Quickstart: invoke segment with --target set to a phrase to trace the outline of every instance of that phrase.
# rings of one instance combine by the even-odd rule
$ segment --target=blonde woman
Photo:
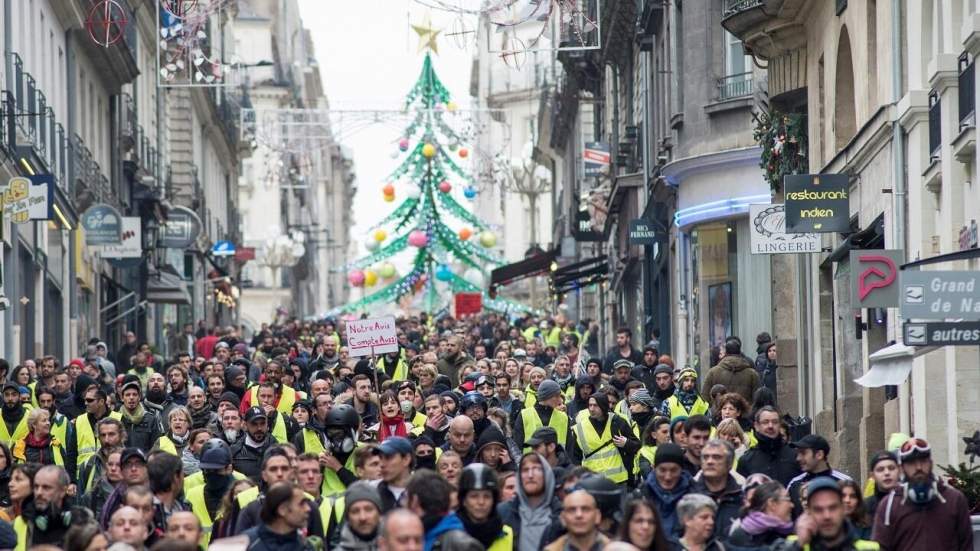
[[[36,408],[31,410],[27,415],[28,434],[23,438],[15,442],[12,451],[15,461],[26,463],[35,463],[43,465],[53,465],[64,466],[64,444],[51,434],[51,425],[50,414],[46,409]]]
[[[728,441],[732,445],[735,450],[735,458],[731,470],[736,472],[738,460],[748,448],[748,437],[741,427],[737,419],[733,418],[730,418],[721,420],[716,429],[717,438]]]
[[[169,412],[167,417],[169,429],[166,434],[160,437],[153,448],[173,454],[181,458],[184,449],[189,443],[189,439],[191,428],[193,422],[192,415],[186,406],[179,406],[174,408]]]

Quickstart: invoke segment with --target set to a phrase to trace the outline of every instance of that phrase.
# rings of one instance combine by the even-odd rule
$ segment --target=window
[[[726,31],[724,32],[725,76],[718,83],[718,100],[723,100],[750,95],[752,91],[752,63],[751,56],[746,56],[742,41]]]

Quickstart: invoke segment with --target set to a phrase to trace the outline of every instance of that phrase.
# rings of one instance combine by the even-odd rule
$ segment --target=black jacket
[[[657,388],[654,372],[656,365],[652,366],[647,366],[641,362],[632,369],[630,376],[632,378],[643,382],[649,393],[653,395]]]
[[[155,412],[144,407],[144,413],[141,419],[138,423],[133,423],[127,416],[123,415],[122,423],[126,432],[126,447],[133,447],[145,450],[150,450],[163,433],[162,425],[159,418]]]
[[[727,483],[724,489],[716,493],[709,490],[702,479],[694,482],[691,488],[691,492],[705,495],[712,498],[718,507],[715,516],[714,535],[716,539],[727,542],[733,521],[739,517],[743,496],[740,486],[731,475],[728,475]]]
[[[791,480],[800,474],[800,469],[796,460],[796,455],[793,449],[780,438],[775,440],[770,439],[757,432],[755,437],[759,440],[757,446],[746,451],[739,460],[737,472],[744,477],[757,473],[762,473],[788,487]]]
[[[274,533],[268,529],[265,525],[260,525],[244,531],[243,534],[249,537],[249,543],[247,547],[248,551],[309,551],[313,549],[307,539],[300,536],[298,531],[285,536]]]
[[[272,445],[273,441],[272,435],[267,435],[265,441],[261,447],[256,448],[246,445],[246,438],[241,439],[231,448],[232,460],[234,470],[247,476],[257,483],[261,480],[261,465],[263,456],[266,450]]]
[[[753,547],[766,546],[785,538],[785,536],[773,530],[769,530],[761,533],[753,535],[748,533],[740,526],[733,529],[731,534],[727,540],[730,545],[746,547]]]
[[[628,357],[623,357],[620,353],[618,347],[614,346],[608,350],[603,361],[603,373],[611,373],[613,369],[613,365],[618,361],[624,359],[631,361],[634,364],[638,364],[642,363],[643,355],[641,351],[631,346]]]

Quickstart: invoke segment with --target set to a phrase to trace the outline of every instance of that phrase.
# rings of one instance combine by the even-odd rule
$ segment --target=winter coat
[[[439,359],[437,363],[438,374],[445,375],[450,379],[452,388],[456,388],[460,383],[458,375],[461,368],[465,365],[473,363],[473,359],[469,355],[461,350],[454,358],[444,357]]]
[[[374,551],[378,550],[377,535],[371,541],[366,541],[356,536],[345,522],[340,532],[339,543],[336,549],[343,551]]]
[[[574,549],[574,547],[570,546],[568,540],[570,536],[565,534],[543,548],[544,551],[564,551],[567,549]],[[610,541],[605,535],[598,533],[595,542],[594,549],[603,549]]]
[[[630,374],[631,378],[638,380],[644,383],[645,387],[651,395],[658,389],[655,378],[654,371],[657,365],[650,366],[640,363],[633,368]],[[658,404],[656,409],[660,409]]]
[[[424,551],[431,551],[435,549],[445,551],[471,551],[482,550],[483,546],[476,540],[467,534],[462,522],[456,513],[450,513],[445,516],[432,528],[425,533],[424,542]]]
[[[720,492],[713,492],[707,488],[704,480],[695,481],[691,488],[691,493],[699,493],[712,498],[716,502],[717,508],[715,516],[714,537],[722,541],[727,541],[733,521],[739,517],[739,513],[742,506],[743,494],[740,486],[732,476],[728,474],[726,486]]]
[[[246,548],[250,551],[307,551],[312,549],[306,539],[300,536],[298,531],[285,535],[280,535],[273,532],[263,525],[248,529],[242,533],[248,537],[249,544]]]
[[[133,447],[148,451],[154,446],[159,438],[164,434],[162,424],[156,412],[145,407],[142,418],[138,422],[134,423],[129,417],[124,414],[122,419],[122,423],[126,433],[126,447]]]
[[[271,446],[273,442],[271,435],[267,435],[263,445],[258,448],[254,448],[246,444],[247,438],[242,438],[231,449],[232,461],[234,470],[245,475],[254,481],[259,482],[261,478],[261,464],[264,453]]]
[[[759,374],[755,370],[751,361],[740,355],[734,354],[725,357],[715,366],[710,369],[702,381],[702,396],[710,396],[710,389],[715,385],[721,384],[730,392],[735,392],[742,396],[748,403],[752,403],[754,393],[760,386]]]
[[[738,460],[737,472],[744,477],[757,473],[764,474],[786,486],[801,472],[797,462],[795,451],[780,437],[776,439],[771,439],[760,433],[756,433],[757,445],[744,453]]]
[[[769,360],[767,353],[764,351],[757,356],[754,363],[755,369],[759,375],[761,385],[769,389],[775,394],[776,392],[776,372],[777,366],[776,362]]]
[[[681,498],[688,493],[693,483],[692,478],[688,473],[683,472],[675,487],[671,490],[663,490],[656,479],[655,472],[651,472],[645,480],[640,489],[641,496],[650,502],[656,507],[664,533],[669,538],[679,536],[682,531],[676,511],[676,507]]]
[[[574,420],[580,411],[588,409],[587,400],[581,400],[579,393],[580,389],[586,385],[591,385],[593,389],[593,395],[598,389],[598,388],[591,377],[583,373],[576,378],[573,398],[567,403],[566,412],[570,421]]]
[[[547,461],[542,456],[538,455],[544,467],[545,490],[543,499],[537,507],[531,507],[524,492],[519,466],[517,470],[517,494],[509,501],[499,504],[497,510],[504,524],[512,527],[514,534],[515,549],[539,549],[542,537],[553,522],[558,521],[558,515],[561,509],[561,503],[555,496],[555,489],[556,483],[554,473]],[[525,525],[525,521],[533,522],[533,525]]]
[[[924,506],[917,505],[906,499],[903,487],[898,487],[880,502],[875,515],[873,531],[873,539],[881,544],[881,549],[889,551],[933,550],[968,551],[973,549],[973,536],[969,506],[963,493],[942,482],[938,482],[938,496]]]

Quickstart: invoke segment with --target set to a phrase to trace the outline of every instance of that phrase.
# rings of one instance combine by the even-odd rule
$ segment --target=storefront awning
[[[490,285],[493,287],[506,285],[522,279],[535,276],[549,271],[557,256],[557,250],[552,250],[526,258],[523,260],[494,269],[491,273],[491,280]]]
[[[912,368],[912,362],[914,358],[936,349],[936,347],[917,347],[907,346],[902,343],[895,343],[871,354],[869,358],[870,368],[865,374],[855,380],[859,385],[870,388],[886,386],[896,386],[901,384],[907,379]]]
[[[153,303],[187,305],[191,305],[191,298],[184,281],[172,266],[166,265],[161,267],[150,275],[147,284],[147,301]]]
[[[609,266],[606,255],[601,255],[562,267],[552,273],[551,290],[556,293],[562,293],[603,281],[608,278]]]

